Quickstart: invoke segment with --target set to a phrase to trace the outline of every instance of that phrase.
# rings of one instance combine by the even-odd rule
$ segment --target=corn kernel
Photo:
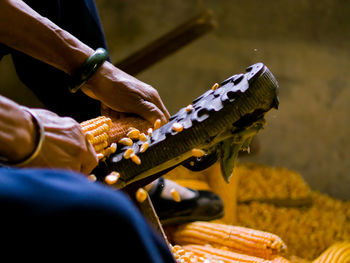
[[[145,201],[147,198],[147,190],[146,192],[143,188],[139,188],[136,192],[136,200],[141,203]]]
[[[154,130],[156,130],[160,128],[161,126],[161,121],[162,120],[158,119],[154,122]]]
[[[142,153],[146,151],[148,149],[149,145],[149,143],[148,142],[144,142],[141,146],[140,148],[140,152]]]
[[[87,140],[91,141],[92,139],[93,141],[94,135],[90,132],[86,132],[85,135]]]
[[[120,174],[117,172],[113,171],[113,172],[106,176],[105,178],[105,182],[110,185],[115,184],[118,180],[120,178]]]
[[[201,157],[205,155],[206,153],[206,152],[200,149],[193,148],[191,152],[192,152],[192,156],[195,157]]]
[[[194,109],[192,104],[188,104],[190,105],[186,106],[185,110],[187,111],[185,112],[189,112],[188,113],[193,111],[193,109]]]
[[[132,161],[138,165],[142,164],[141,163],[141,159],[135,154],[131,154],[130,158],[131,158]]]
[[[218,82],[217,84],[216,82],[211,88],[212,90],[216,90],[219,86]]]
[[[97,157],[99,161],[100,160],[104,158],[105,157],[104,154],[100,153],[97,153]]]
[[[119,140],[118,143],[124,145],[128,146],[132,146],[133,142],[130,138],[123,138]]]
[[[147,138],[145,134],[143,133],[141,133],[139,137],[139,141],[140,139],[141,141],[146,142],[147,140]]]
[[[174,123],[172,126],[172,130],[176,131],[177,132],[181,132],[183,129],[183,125],[180,123]]]
[[[124,153],[123,157],[126,159],[129,159],[134,152],[132,148],[128,148]]]
[[[127,137],[129,137],[131,139],[139,139],[140,133],[141,132],[137,129],[134,128],[132,129],[127,133]]]
[[[88,177],[88,181],[89,179],[92,183],[93,182],[97,181],[97,179],[95,175],[94,174],[90,174]]]
[[[152,137],[153,131],[152,127],[151,129],[150,127],[147,131],[148,136],[151,137]]]
[[[94,146],[94,150],[97,152],[98,152],[102,150],[108,146],[108,142],[106,141],[103,142],[99,144],[95,144]]]
[[[110,150],[110,154],[115,153],[117,149],[117,144],[116,143],[112,143],[108,149]]]
[[[175,202],[180,202],[181,200],[180,196],[177,190],[173,188],[172,188],[170,192],[172,197]]]

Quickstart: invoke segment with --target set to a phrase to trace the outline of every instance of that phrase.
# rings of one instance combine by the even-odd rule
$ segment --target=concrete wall
[[[234,74],[243,72],[246,66],[258,62],[264,62],[275,75],[280,85],[280,110],[268,113],[268,125],[258,136],[262,147],[259,155],[245,158],[239,161],[254,161],[270,165],[283,166],[300,172],[313,188],[344,199],[350,199],[350,140],[348,134],[350,134],[350,53],[349,49],[350,35],[350,2],[338,0],[297,0],[293,1],[271,0],[232,1],[226,0],[209,1],[199,0],[183,0],[171,1],[149,0],[142,1],[130,0],[99,0],[97,2],[112,58],[115,63],[204,9],[211,8],[214,12],[219,25],[217,29],[137,76],[157,88],[170,112],[174,113],[181,107],[186,105],[210,87],[215,82],[219,82]],[[3,85],[0,92],[11,95],[9,91],[20,85],[12,76],[13,72],[9,66],[10,61],[0,63],[0,75]],[[38,103],[25,92],[26,99],[17,95],[17,100]]]

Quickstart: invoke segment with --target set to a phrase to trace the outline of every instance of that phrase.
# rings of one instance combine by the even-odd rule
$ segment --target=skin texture
[[[33,10],[21,0],[0,0],[0,42],[12,48],[22,52],[59,69],[70,75],[74,74],[94,51],[76,38]],[[120,70],[108,62],[104,62],[97,71],[84,86],[82,90],[86,95],[101,101],[105,113],[113,114],[117,112],[135,114],[152,123],[158,118],[165,124],[170,116],[157,91],[152,87]],[[63,168],[88,173],[97,165],[96,154],[80,129],[80,125],[70,118],[62,118],[51,112],[44,110],[36,110],[45,127],[46,139],[40,154],[29,166]],[[4,97],[0,97],[0,122],[1,126],[0,137],[0,154],[12,161],[20,161],[29,155],[35,147],[35,139],[37,135],[32,122],[30,114],[22,110],[18,105]]]
[[[76,38],[36,12],[22,1],[18,0],[0,0],[0,37],[1,43],[27,54],[35,58],[53,66],[71,75],[75,72],[94,51]],[[163,104],[157,91],[149,85],[137,79],[118,69],[109,62],[105,62],[82,89],[85,94],[100,101],[113,110],[123,112],[137,114],[152,123],[159,118],[164,124],[170,116]]]
[[[96,154],[91,144],[87,141],[79,123],[68,117],[60,117],[54,113],[43,109],[33,109],[44,126],[45,132],[45,138],[42,149],[34,160],[26,165],[28,167],[44,167],[68,169],[88,174],[98,163]],[[0,127],[2,127],[0,131],[0,152],[1,156],[5,156],[10,161],[21,161],[30,155],[33,151],[35,147],[35,139],[38,134],[30,114],[23,110],[19,105],[4,97],[0,96]]]

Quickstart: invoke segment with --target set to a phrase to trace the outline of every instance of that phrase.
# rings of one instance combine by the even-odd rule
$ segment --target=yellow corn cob
[[[98,144],[93,145],[94,149],[96,152],[100,152],[101,151],[107,147],[108,147],[108,142],[106,141],[103,142]]]
[[[95,129],[97,127],[99,127],[104,124],[108,124],[110,127],[111,123],[111,119],[107,117],[103,116],[98,117],[81,123],[80,124],[84,132],[87,131]]]
[[[186,245],[182,247],[184,250],[193,252],[194,254],[199,256],[213,259],[222,260],[225,262],[230,262],[234,261],[238,262],[257,263],[266,263],[273,262],[262,258],[251,256],[230,251],[222,249],[214,248],[209,246],[191,245]]]
[[[130,127],[134,127],[140,131],[141,132],[145,132],[149,129],[148,128],[152,126],[150,123],[140,118],[134,117],[124,117],[126,118],[117,119],[113,119],[112,122],[110,129],[108,133],[109,137],[109,143],[113,142],[117,142],[121,139],[125,137],[127,137],[127,133],[130,131]]]
[[[97,154],[98,159],[101,160],[108,156],[116,151],[116,142],[126,145],[130,146],[132,145],[132,141],[129,137],[133,139],[138,139],[140,135],[140,131],[146,131],[151,125],[150,123],[140,118],[134,117],[126,117],[119,119],[111,119],[105,116],[102,116],[83,122],[80,124],[85,135],[88,140],[93,146]],[[136,156],[133,161],[137,163],[140,163]],[[147,140],[146,135],[142,136],[142,140]]]
[[[350,261],[350,242],[343,242],[341,243],[337,243],[333,245],[330,247],[320,255],[317,259],[312,262],[315,263],[349,263]]]
[[[248,254],[253,256],[262,257],[266,259],[272,259],[273,256],[278,255],[286,249],[286,246],[282,240],[276,235],[270,233],[247,228],[228,225],[204,222],[199,221],[183,225],[174,232],[174,240],[178,245],[195,244],[202,245],[209,244],[215,247],[219,247],[226,246],[232,251],[240,253]]]

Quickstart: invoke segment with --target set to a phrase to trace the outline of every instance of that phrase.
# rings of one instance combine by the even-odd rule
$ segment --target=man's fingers
[[[162,111],[154,104],[148,101],[144,101],[138,105],[137,110],[133,111],[135,112],[132,112],[140,116],[149,122],[153,124],[157,119],[160,119],[162,123],[163,124],[167,123],[168,119]]]
[[[85,157],[82,163],[81,168],[81,172],[85,174],[89,174],[97,165],[98,163],[98,159],[94,149],[91,143],[86,139],[85,138],[87,150],[85,154]]]

